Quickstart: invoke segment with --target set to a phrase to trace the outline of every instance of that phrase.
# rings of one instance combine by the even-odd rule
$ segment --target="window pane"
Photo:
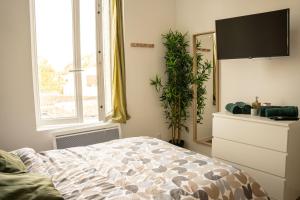
[[[41,117],[42,119],[75,117],[76,113],[74,77],[74,72],[68,72],[74,68],[73,59],[72,8],[72,0],[35,0],[36,29],[37,57],[39,76],[39,83],[40,105]]]
[[[96,18],[95,14],[96,8],[95,0],[80,0],[80,37],[81,45],[80,43],[81,49],[81,66],[83,70],[81,74],[82,84],[83,111],[84,120],[98,120],[98,101],[97,78],[97,61],[96,57],[97,52],[96,29]]]

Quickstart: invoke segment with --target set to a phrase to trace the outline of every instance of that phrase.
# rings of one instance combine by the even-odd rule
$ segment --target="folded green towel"
[[[235,104],[239,106],[242,110],[242,114],[250,114],[251,112],[251,106],[243,102],[236,102]]]
[[[298,107],[296,106],[284,106],[286,107],[274,108],[270,108],[265,110],[266,117],[282,116],[291,117],[298,117]]]
[[[266,111],[267,109],[276,108],[281,108],[281,106],[261,106],[258,111],[258,115],[262,117],[266,117]]]
[[[251,112],[251,106],[243,102],[237,102],[235,103],[228,103],[225,107],[226,110],[234,114],[250,114]]]
[[[226,108],[226,110],[234,114],[241,114],[241,112],[242,112],[240,107],[233,103],[228,103],[230,104],[227,104],[225,108]]]

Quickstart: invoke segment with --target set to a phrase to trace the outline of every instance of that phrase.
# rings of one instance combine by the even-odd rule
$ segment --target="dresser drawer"
[[[287,153],[278,152],[249,145],[234,142],[214,137],[212,147],[213,145],[212,153],[214,157],[219,158],[226,160],[255,169],[268,173],[282,177],[285,177],[285,169],[286,159]]]
[[[247,173],[257,181],[265,190],[268,194],[272,200],[284,200],[284,192],[286,181],[284,178],[282,178],[269,174],[256,170],[240,165],[236,164],[237,163],[232,163],[228,161],[220,159],[217,159],[223,162],[227,163],[246,172]]]
[[[236,119],[217,117],[215,116],[213,119],[213,136],[216,137],[247,144],[253,145],[270,149],[283,152],[287,152],[288,127],[268,124]]]

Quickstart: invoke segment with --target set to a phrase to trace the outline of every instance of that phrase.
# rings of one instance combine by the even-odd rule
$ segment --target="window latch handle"
[[[69,70],[69,72],[81,72],[85,70],[83,69],[72,69],[74,70]]]

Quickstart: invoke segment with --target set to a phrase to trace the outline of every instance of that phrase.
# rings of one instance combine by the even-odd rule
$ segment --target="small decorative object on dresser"
[[[281,200],[294,200],[298,198],[300,194],[300,161],[299,157],[300,147],[300,121],[274,121],[264,117],[245,115],[234,115],[230,113],[215,113],[213,119],[213,138],[212,151],[213,157],[232,164],[245,171],[262,184],[272,199]]]
[[[261,104],[262,103],[258,102],[258,98],[257,96],[255,102],[252,103],[251,114],[252,116],[256,116],[258,114],[258,110],[260,109]]]

